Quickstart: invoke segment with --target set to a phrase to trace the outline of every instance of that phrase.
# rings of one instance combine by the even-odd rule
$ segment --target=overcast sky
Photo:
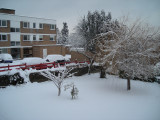
[[[160,26],[160,0],[0,0],[0,8],[2,8],[15,9],[17,15],[27,16],[45,18],[56,19],[58,28],[62,29],[62,23],[67,21],[70,32],[74,32],[73,31],[74,26],[78,23],[79,19],[83,17],[85,15],[87,15],[88,11],[102,10],[103,9],[106,13],[111,12],[113,19],[117,19],[121,16],[129,14],[130,17],[133,18],[141,17],[144,20],[155,26]]]

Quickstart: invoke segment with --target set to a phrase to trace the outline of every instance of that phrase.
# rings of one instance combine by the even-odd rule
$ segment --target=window
[[[0,48],[0,54],[4,53],[8,53],[8,52],[7,48]]]
[[[15,32],[15,28],[11,28],[10,32],[11,30],[11,32]]]
[[[7,27],[7,20],[0,20],[0,27]]]
[[[55,25],[51,24],[50,27],[51,30],[55,30]]]
[[[36,28],[36,23],[33,23],[33,28]]]
[[[7,35],[1,34],[0,35],[0,41],[7,41]]]
[[[41,29],[43,29],[43,24],[41,22],[39,25],[40,30]]]
[[[36,38],[36,35],[33,35],[33,39],[35,42]]]
[[[29,22],[23,22],[23,28],[29,28]]]
[[[20,28],[16,28],[16,32],[20,32]]]
[[[29,41],[30,39],[30,35],[23,35],[23,40],[25,41]]]
[[[7,35],[2,35],[2,40],[7,40]]]
[[[54,35],[50,35],[50,40],[53,41],[54,39]]]
[[[11,46],[20,46],[20,42],[18,41],[11,41]]]
[[[11,28],[10,31],[13,32],[20,32],[20,28]]]
[[[43,40],[43,35],[39,35],[39,40]]]

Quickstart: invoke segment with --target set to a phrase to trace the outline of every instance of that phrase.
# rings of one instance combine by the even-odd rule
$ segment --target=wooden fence
[[[8,63],[8,66],[1,66],[0,68],[0,72],[9,71],[13,69],[13,68],[25,70],[28,69],[28,71],[31,67],[33,69],[40,70],[55,67],[53,68],[57,68],[60,64],[60,66],[64,66],[65,64],[69,64],[73,63],[78,64],[82,64],[86,63],[89,64],[89,61],[85,61],[81,62],[73,61],[75,62],[63,62],[59,63],[55,62],[45,63],[30,65],[25,64],[27,63],[23,64],[17,65],[9,65]]]

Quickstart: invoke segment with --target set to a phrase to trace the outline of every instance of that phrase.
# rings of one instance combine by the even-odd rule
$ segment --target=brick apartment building
[[[47,56],[49,54],[59,54],[63,55],[67,54],[71,54],[73,60],[77,59],[78,60],[83,60],[85,59],[83,55],[69,50],[69,48],[62,45],[60,45],[56,44],[56,20],[40,18],[33,17],[21,16],[15,15],[15,10],[2,8],[0,10],[0,54],[3,53],[7,53],[11,54],[14,59],[22,59],[26,57],[39,57],[43,58]]]

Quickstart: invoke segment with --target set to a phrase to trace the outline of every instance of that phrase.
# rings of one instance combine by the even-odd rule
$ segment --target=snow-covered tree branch
[[[65,78],[72,77],[74,73],[70,73],[73,68],[69,68],[71,69],[67,69],[56,71],[58,72],[46,71],[48,70],[40,72],[40,74],[52,81],[53,81],[53,82],[58,89],[58,96],[60,96],[61,92],[61,90],[63,83],[65,79]]]
[[[120,27],[119,31],[110,31],[104,34],[99,35],[96,39],[98,39],[97,42],[97,58],[101,65],[105,67],[105,69],[109,69],[113,71],[116,72],[114,70],[124,71],[125,74],[128,79],[132,79],[136,78],[141,79],[148,79],[153,77],[154,76],[153,71],[153,65],[159,60],[160,56],[159,51],[160,43],[159,34],[159,30],[142,23],[140,20],[136,20],[134,23],[129,26],[125,25],[128,23],[126,23],[127,21],[119,23]]]

